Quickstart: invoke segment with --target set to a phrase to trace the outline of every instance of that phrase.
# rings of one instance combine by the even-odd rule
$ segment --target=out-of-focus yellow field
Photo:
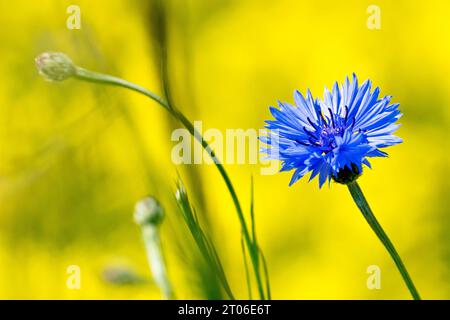
[[[150,278],[139,228],[132,222],[133,204],[145,194],[153,194],[163,202],[168,218],[162,227],[164,249],[177,298],[199,298],[176,244],[191,241],[181,229],[172,192],[179,171],[198,210],[209,223],[208,231],[215,240],[236,297],[247,298],[240,242],[240,227],[230,197],[216,169],[210,165],[175,166],[171,160],[171,131],[179,126],[159,106],[136,94],[120,89],[68,80],[62,83],[47,83],[36,73],[34,57],[44,51],[65,51],[78,65],[123,77],[161,94],[161,86],[151,3],[144,1],[32,1],[19,0],[0,3],[0,204],[0,299],[156,299],[161,296]],[[450,117],[450,3],[446,1],[344,1],[168,0],[168,54],[171,90],[177,105],[192,120],[203,120],[203,129],[262,128],[270,115],[267,108],[278,100],[291,101],[294,88],[321,96],[325,87],[355,71],[361,82],[370,77],[383,95],[392,95],[404,114],[398,134],[405,143],[386,150],[391,157],[372,161],[373,170],[366,169],[360,181],[373,210],[395,244],[424,299],[450,299],[449,121]],[[363,219],[345,187],[333,183],[319,191],[316,181],[308,184],[305,179],[288,188],[290,173],[260,175],[261,165],[226,165],[247,214],[250,203],[250,176],[254,175],[257,234],[268,263],[274,299],[410,299],[409,293],[392,261]],[[120,286],[105,282],[101,274],[112,266],[126,266],[149,281],[142,284]],[[66,8],[71,4],[80,5],[82,30],[68,30]],[[367,29],[367,7],[373,3],[381,7],[381,30]],[[381,290],[368,290],[366,270],[371,264],[381,267]],[[80,266],[81,288],[73,291],[66,286],[69,265]]]

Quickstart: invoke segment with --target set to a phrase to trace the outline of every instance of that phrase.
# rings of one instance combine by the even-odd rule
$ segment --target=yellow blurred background
[[[0,299],[158,299],[160,295],[149,273],[139,228],[132,221],[134,203],[147,194],[155,195],[164,205],[168,219],[162,227],[163,241],[170,276],[178,298],[202,298],[178,247],[191,240],[176,215],[176,206],[172,194],[178,172],[187,185],[187,190],[217,246],[233,291],[239,299],[248,298],[240,245],[240,227],[230,197],[216,169],[210,165],[175,166],[171,161],[171,131],[179,126],[154,102],[125,90],[68,80],[62,83],[47,83],[35,72],[34,57],[44,51],[65,51],[79,66],[120,76],[161,94],[160,68],[153,1],[121,0],[84,1],[45,0],[37,2],[19,0],[0,3],[0,143]],[[192,120],[203,120],[203,129],[262,128],[269,115],[268,107],[278,99],[292,102],[292,91],[310,89],[320,97],[324,87],[355,72],[361,81],[370,78],[384,95],[392,95],[404,114],[398,134],[405,143],[386,150],[391,157],[372,161],[373,170],[367,169],[359,181],[375,213],[396,246],[424,299],[450,299],[449,132],[450,106],[450,3],[446,1],[356,1],[165,0],[170,90],[178,107]],[[257,234],[268,263],[274,299],[410,299],[409,293],[392,261],[363,219],[344,186],[332,184],[319,190],[316,182],[301,181],[288,188],[290,173],[265,176],[260,174],[261,165],[226,165],[247,214],[250,203],[250,176],[254,175]],[[145,280],[138,284],[118,285],[105,280],[105,270],[116,267],[131,270]],[[81,8],[81,30],[68,30],[66,8],[74,3]],[[367,290],[367,269],[371,264],[381,267],[381,290]],[[381,30],[371,30],[366,26],[368,6],[374,4],[381,9]],[[67,288],[67,268],[73,264],[81,268],[81,286],[77,291]]]

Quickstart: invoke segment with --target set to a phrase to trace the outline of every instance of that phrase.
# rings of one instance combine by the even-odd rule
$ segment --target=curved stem
[[[412,296],[416,300],[421,300],[420,296],[401,258],[397,252],[394,246],[376,218],[373,213],[360,187],[356,181],[355,181],[347,185],[350,192],[356,204],[362,213],[364,217],[372,229],[383,244],[387,250],[394,261],[398,269],[402,276],[404,281],[408,288]]]
[[[91,71],[80,67],[76,67],[75,79],[76,78],[80,80],[91,82],[107,84],[126,88],[142,94],[150,98],[158,103],[168,111],[170,107],[162,98],[150,91],[140,86],[127,81],[123,79],[105,74],[100,73]]]
[[[209,145],[194,126],[180,111],[173,107],[162,98],[150,91],[140,86],[117,77],[91,71],[80,67],[76,67],[75,78],[90,82],[107,84],[121,87],[129,89],[144,95],[160,104],[165,109],[186,128],[195,139],[200,142],[202,146],[210,156],[222,177],[232,198],[241,226],[243,236],[246,244],[249,250],[253,268],[259,293],[261,299],[265,299],[265,295],[260,274],[259,258],[259,254],[252,249],[254,245],[248,229],[242,209],[233,185],[225,169]]]

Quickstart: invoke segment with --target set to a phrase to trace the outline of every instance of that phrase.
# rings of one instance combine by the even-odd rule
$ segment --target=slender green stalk
[[[243,257],[245,272],[247,288],[248,292],[249,300],[252,300],[252,288],[251,283],[248,266],[247,260],[246,249],[244,242],[244,239],[241,233],[241,248]]]
[[[126,88],[142,94],[148,97],[157,102],[166,109],[170,109],[168,105],[162,98],[148,90],[140,86],[127,81],[117,77],[112,76],[105,74],[94,72],[80,67],[76,67],[76,71],[74,77],[78,79],[90,82],[97,83],[107,84]]]
[[[142,226],[142,232],[146,250],[148,260],[153,277],[159,288],[160,288],[163,299],[168,300],[173,299],[173,293],[171,285],[168,279],[163,256],[160,242],[160,238],[158,228],[156,225],[147,224]]]
[[[87,70],[80,67],[76,67],[74,77],[78,79],[90,82],[106,84],[117,86],[129,89],[144,95],[155,101],[168,111],[174,118],[181,122],[194,138],[200,142],[202,146],[208,153],[214,162],[225,183],[233,201],[241,226],[243,236],[249,251],[259,293],[261,300],[266,298],[260,273],[259,258],[259,251],[254,249],[253,240],[248,229],[242,209],[233,185],[226,171],[220,161],[216,156],[214,152],[198,131],[188,119],[183,114],[160,97],[152,92],[138,85],[132,83],[120,78]]]
[[[134,220],[141,228],[147,256],[148,261],[153,278],[158,287],[160,288],[163,299],[169,300],[174,298],[172,287],[169,280],[166,269],[165,262],[160,242],[159,227],[164,217],[163,209],[155,198],[149,197],[143,199],[136,204],[134,215]]]
[[[413,282],[401,259],[394,246],[376,218],[373,213],[360,187],[356,181],[346,184],[356,204],[362,213],[364,217],[370,226],[387,250],[394,261],[406,284],[412,296],[416,301],[421,299],[419,294],[415,287]]]

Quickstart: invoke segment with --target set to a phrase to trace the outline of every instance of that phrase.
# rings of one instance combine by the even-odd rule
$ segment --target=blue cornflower
[[[289,185],[293,184],[306,174],[311,171],[310,180],[319,175],[319,188],[323,185],[327,179],[346,184],[354,181],[362,174],[363,164],[370,167],[368,157],[384,157],[388,155],[380,149],[403,142],[392,134],[400,125],[395,123],[402,115],[398,109],[399,104],[390,104],[391,96],[379,97],[379,87],[371,91],[372,82],[367,80],[360,87],[355,73],[351,84],[347,77],[342,87],[336,81],[331,92],[326,87],[323,100],[313,98],[311,91],[307,91],[306,99],[298,90],[294,94],[295,106],[288,103],[278,102],[279,109],[270,106],[270,110],[275,120],[266,121],[269,131],[267,136],[260,137],[261,141],[267,144],[267,148],[263,148],[261,152],[268,154],[268,159],[277,159],[282,161],[281,171],[295,170]]]

